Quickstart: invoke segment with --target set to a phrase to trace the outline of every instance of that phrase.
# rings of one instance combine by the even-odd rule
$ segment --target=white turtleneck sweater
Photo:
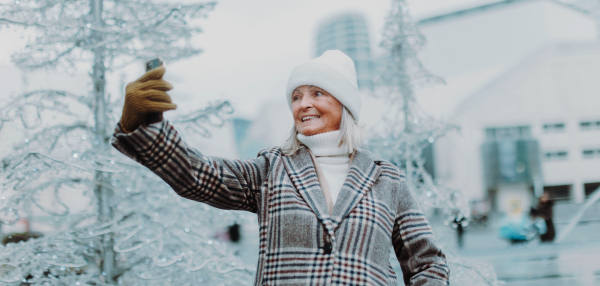
[[[301,134],[297,135],[298,140],[309,148],[317,160],[321,168],[327,182],[332,199],[333,205],[335,203],[348,173],[350,160],[349,156],[351,152],[344,147],[338,147],[340,132],[339,130],[309,136],[305,136]]]

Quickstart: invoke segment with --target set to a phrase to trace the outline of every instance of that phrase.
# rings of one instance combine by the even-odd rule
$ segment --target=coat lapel
[[[290,157],[286,156],[282,157],[287,172],[292,182],[308,205],[330,233],[333,233],[333,227],[324,196],[320,187],[315,167],[312,161],[311,156],[306,147],[303,147]]]
[[[335,230],[340,223],[356,206],[371,188],[378,177],[381,171],[377,163],[380,159],[376,158],[375,156],[365,149],[360,149],[355,151],[354,158],[350,167],[348,174],[336,201],[333,210],[331,218]]]

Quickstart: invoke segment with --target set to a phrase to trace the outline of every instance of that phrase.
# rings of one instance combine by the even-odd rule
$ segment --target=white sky
[[[293,1],[271,0],[220,0],[203,25],[204,31],[197,36],[198,45],[206,51],[199,56],[172,63],[166,63],[167,71],[166,78],[176,87],[171,93],[174,100],[180,107],[181,112],[201,107],[204,102],[223,96],[234,104],[238,115],[253,117],[265,100],[282,99],[289,74],[295,66],[314,57],[316,31],[320,23],[333,15],[348,12],[358,12],[365,16],[371,35],[371,44],[375,55],[381,53],[378,47],[385,17],[391,0],[313,0]],[[492,0],[410,0],[412,14],[417,18],[467,6],[496,1]],[[20,31],[0,30],[0,36],[3,40],[0,46],[0,66],[12,66],[9,58],[11,53],[24,44],[24,40],[20,40]],[[127,75],[126,80],[130,82],[142,74],[142,63],[123,70]],[[109,80],[109,91],[118,92],[118,77],[123,71],[117,71]]]
[[[380,36],[389,7],[390,0],[327,0],[282,1],[278,0],[243,1],[230,1],[222,0],[217,6],[204,27],[204,33],[197,38],[205,53],[201,56],[169,65],[169,79],[181,81],[173,84],[178,88],[171,93],[180,103],[189,102],[189,106],[195,106],[198,97],[211,99],[222,95],[231,100],[240,115],[253,116],[265,100],[282,98],[289,74],[295,66],[314,57],[316,33],[320,23],[333,15],[348,12],[357,12],[365,15],[371,34],[371,43],[374,54],[382,53],[378,48]],[[413,14],[417,17],[452,8],[447,3],[452,2],[454,7],[482,1],[468,0],[443,1],[437,0],[419,0],[410,2]]]

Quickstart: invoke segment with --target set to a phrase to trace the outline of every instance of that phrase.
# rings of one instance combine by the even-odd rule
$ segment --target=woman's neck
[[[310,136],[307,136],[300,134],[297,135],[297,139],[302,143],[307,146],[316,157],[323,156],[340,156],[347,155],[352,152],[346,148],[346,144],[342,144],[342,146],[339,146],[340,132],[339,130],[323,133]]]

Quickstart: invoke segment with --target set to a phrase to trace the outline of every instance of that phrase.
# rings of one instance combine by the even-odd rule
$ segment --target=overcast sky
[[[166,77],[176,88],[170,93],[182,111],[197,108],[205,102],[222,96],[232,101],[238,114],[242,116],[253,117],[265,100],[282,99],[288,76],[295,66],[314,57],[316,32],[320,23],[337,14],[351,12],[364,14],[371,33],[371,44],[375,55],[381,53],[378,46],[383,25],[391,0],[311,0],[293,1],[271,0],[220,0],[203,25],[204,31],[195,38],[199,46],[204,49],[204,53],[196,57],[166,64],[168,70]],[[411,0],[410,4],[412,13],[416,18],[420,18],[459,8],[494,1],[490,0]],[[2,30],[0,35],[4,39],[12,39],[0,45],[0,66],[12,66],[9,60],[10,54],[22,44],[18,31]],[[136,79],[143,72],[141,63],[123,70],[127,75],[127,82]],[[122,71],[118,71],[109,78],[109,90],[118,90],[118,83],[116,79]]]
[[[240,115],[253,116],[264,100],[282,98],[289,74],[296,65],[315,57],[315,41],[317,30],[321,23],[334,15],[349,12],[357,12],[365,15],[371,34],[371,43],[374,54],[382,53],[378,48],[381,33],[390,3],[390,0],[325,0],[286,1],[276,0],[246,1],[225,1],[220,1],[204,26],[205,32],[198,37],[199,45],[204,48],[205,53],[193,59],[180,61],[169,66],[170,81],[182,80],[173,84],[179,89],[172,92],[181,102],[189,102],[189,106],[194,106],[197,101],[196,97],[215,98],[221,95],[231,99]],[[429,0],[410,1],[412,12],[416,17],[423,17],[453,8],[483,2],[476,0],[455,0],[451,1]]]

